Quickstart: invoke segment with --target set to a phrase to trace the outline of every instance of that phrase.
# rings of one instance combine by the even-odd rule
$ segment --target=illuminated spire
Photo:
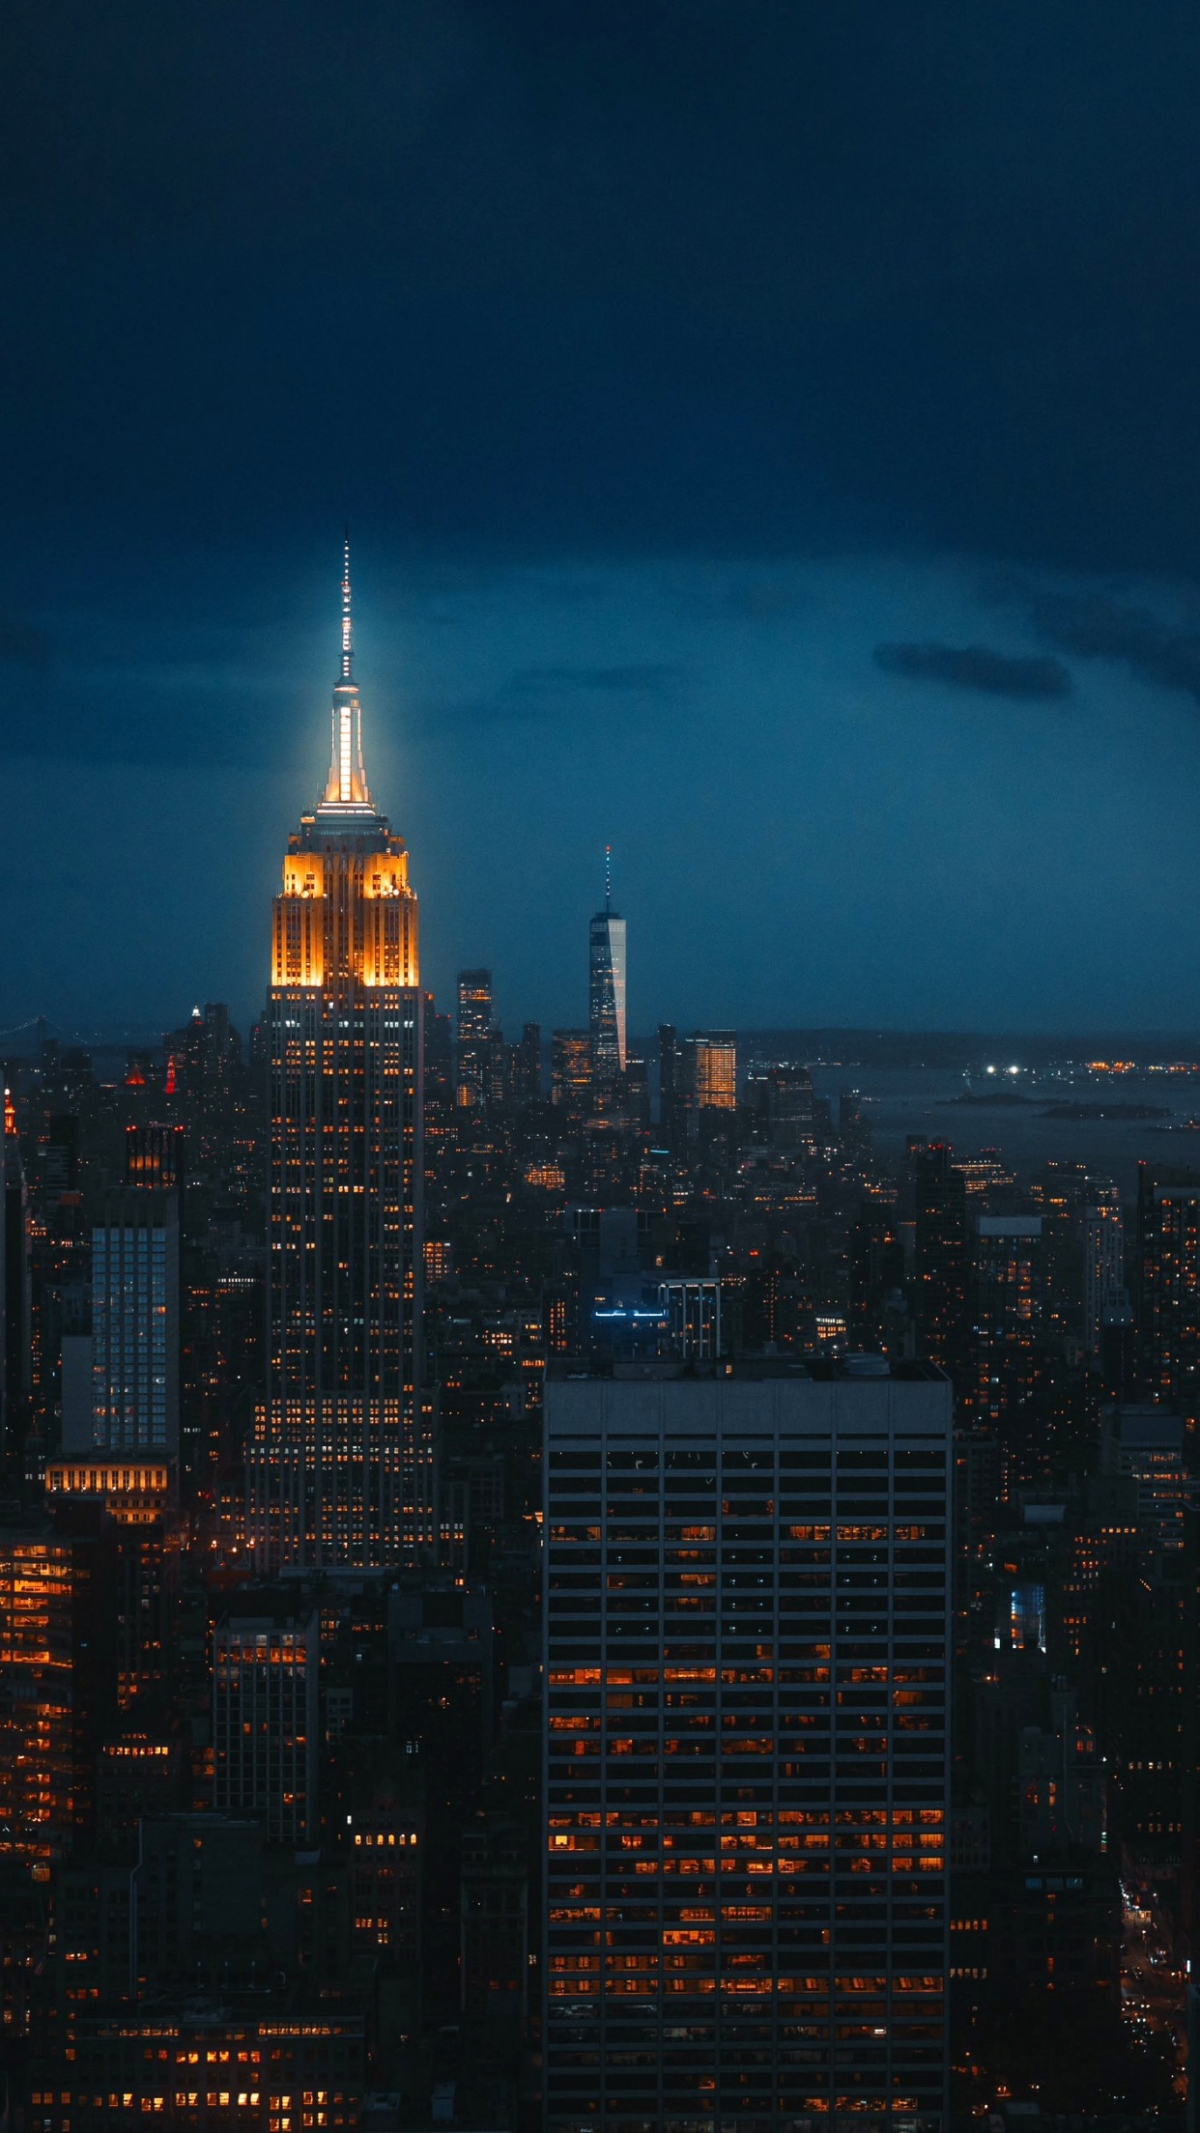
[[[606,845],[605,850],[605,912],[611,912],[611,846]]]
[[[344,682],[353,682],[353,656],[349,534],[347,526],[344,539],[344,566],[341,590],[342,596],[342,646],[340,679]]]
[[[361,734],[361,708],[353,675],[353,653],[349,539],[348,528],[344,537],[341,594],[342,645],[339,674],[333,693],[331,762],[325,792],[318,811],[374,816],[363,764]]]

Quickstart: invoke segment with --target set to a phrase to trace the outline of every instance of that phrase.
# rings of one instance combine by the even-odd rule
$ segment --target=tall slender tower
[[[360,701],[354,678],[348,541],[342,587],[342,653],[332,700],[332,753],[323,799],[290,838],[274,912],[272,979],[268,999],[269,1109],[267,1401],[257,1415],[247,1462],[248,1537],[260,1567],[389,1564],[416,1558],[432,1532],[432,1445],[421,1368],[423,999],[418,974],[417,910],[404,843],[371,801],[363,762]]]
[[[593,1079],[598,1086],[611,1085],[626,1067],[626,921],[611,909],[610,847],[605,849],[605,906],[590,921],[589,949],[590,1042]]]

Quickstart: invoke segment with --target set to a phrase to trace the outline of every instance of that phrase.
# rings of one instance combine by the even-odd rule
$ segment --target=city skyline
[[[462,964],[490,962],[503,1011],[552,1025],[584,1015],[577,946],[599,851],[611,841],[639,944],[629,1026],[705,1024],[1024,1029],[1188,1028],[1194,1019],[1179,970],[1200,959],[1200,924],[1186,887],[1188,765],[1200,752],[1187,698],[1109,660],[1074,660],[1078,697],[1070,704],[1013,703],[875,667],[875,640],[946,632],[968,639],[980,620],[969,572],[907,571],[863,589],[861,569],[809,564],[722,570],[717,621],[696,614],[706,572],[657,568],[632,632],[628,593],[603,570],[443,590],[368,548],[366,609],[378,773],[430,822],[427,971],[440,998]],[[240,909],[266,889],[319,726],[323,602],[315,566],[333,545],[328,534],[291,578],[269,630],[234,620],[246,588],[234,568],[204,568],[212,597],[234,602],[227,628],[209,606],[169,634],[141,633],[159,707],[124,686],[121,605],[75,617],[57,674],[30,684],[59,694],[82,676],[88,738],[46,721],[46,738],[69,752],[55,776],[68,825],[103,812],[127,857],[85,904],[36,840],[34,796],[47,772],[40,756],[14,762],[12,831],[2,863],[37,892],[0,972],[0,1029],[32,1020],[164,1026],[197,998],[229,997],[243,1023],[255,1012],[261,975]],[[701,773],[664,821],[659,791],[679,776],[683,733],[697,721],[724,769],[719,787]],[[133,706],[160,756],[140,766],[79,759],[97,733],[116,742]],[[191,894],[173,849],[181,819],[224,863],[203,906]],[[733,807],[754,807],[753,863],[713,870],[702,855],[725,846]],[[759,695],[761,716],[728,755],[722,698]],[[1091,888],[1098,841],[1109,854],[1115,892],[1097,928]],[[521,762],[530,814],[513,841],[503,785]],[[592,745],[597,717],[634,751],[632,776]],[[1176,890],[1171,934],[1156,924],[1164,864]],[[623,630],[621,663],[597,658],[596,635]],[[916,797],[902,815],[890,803],[920,764]],[[789,688],[801,690],[803,724],[785,714]],[[498,844],[512,846],[503,870],[487,858]],[[246,731],[246,689],[261,709]]]
[[[821,2133],[1198,2133],[1200,2118],[1200,602],[1200,10],[1184,6],[636,0],[244,0],[238,10],[19,0],[1,27],[0,263],[13,294],[0,375],[0,2114],[15,2133]]]

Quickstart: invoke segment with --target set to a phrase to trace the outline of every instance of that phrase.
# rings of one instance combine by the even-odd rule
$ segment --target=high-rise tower
[[[491,1065],[494,1023],[491,971],[483,968],[459,970],[457,981],[457,1011],[458,1077],[456,1087],[456,1103],[463,1108],[484,1107],[493,1093],[491,1086]]]
[[[371,801],[363,762],[360,701],[354,678],[348,542],[342,588],[342,654],[332,701],[332,759],[323,797],[290,838],[274,914],[272,978],[267,1009],[269,1091],[268,1270],[268,1393],[248,1450],[248,1536],[260,1566],[391,1563],[416,1557],[431,1533],[432,1456],[421,1368],[423,996],[419,987],[416,896],[409,884],[406,846]]]
[[[546,1386],[544,2122],[549,2133],[639,2133],[646,2127],[750,2133],[870,2124],[880,2133],[937,2133],[946,2121],[948,1522],[952,1440],[952,1389],[934,1367],[864,1358],[809,1374],[788,1362],[694,1364],[692,1371],[631,1382],[554,1365]]]
[[[605,907],[591,919],[589,933],[589,981],[591,1061],[594,1082],[599,1086],[613,1083],[626,1068],[626,921],[611,909],[610,849],[606,847]]]

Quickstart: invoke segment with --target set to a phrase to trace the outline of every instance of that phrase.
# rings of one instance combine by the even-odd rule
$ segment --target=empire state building
[[[269,1106],[267,1397],[255,1420],[247,1456],[247,1536],[259,1568],[389,1564],[414,1560],[432,1538],[432,1443],[428,1402],[422,1398],[422,1000],[418,972],[418,909],[403,841],[372,802],[363,763],[361,706],[354,678],[348,542],[342,587],[342,652],[332,700],[332,757],[323,797],[290,837],[273,918],[272,975],[267,1007]]]

